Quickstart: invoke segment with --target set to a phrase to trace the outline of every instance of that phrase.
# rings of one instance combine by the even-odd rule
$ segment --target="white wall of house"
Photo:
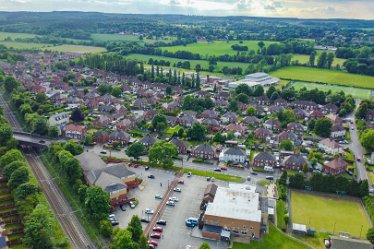
[[[224,152],[221,152],[219,156],[219,161],[224,162],[235,162],[244,163],[246,158],[245,157],[245,156],[236,155],[224,154]]]

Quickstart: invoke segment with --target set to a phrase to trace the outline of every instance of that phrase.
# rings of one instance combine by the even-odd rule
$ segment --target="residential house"
[[[319,119],[325,116],[324,115],[324,114],[322,110],[318,109],[314,109],[310,114],[309,117],[312,119]]]
[[[236,114],[231,112],[229,112],[225,113],[221,118],[221,121],[224,123],[235,123],[237,119],[237,115]]]
[[[303,100],[297,100],[292,103],[292,106],[294,106],[294,108],[300,108],[306,110],[311,111],[317,108],[318,106],[315,102],[311,101]]]
[[[216,132],[220,130],[221,129],[219,121],[218,121],[215,119],[207,118],[202,121],[203,126],[204,125],[207,126],[209,131],[212,132]]]
[[[343,148],[334,140],[329,138],[325,138],[318,143],[318,147],[323,150],[327,153],[331,154],[335,154],[343,152]]]
[[[329,104],[324,105],[322,109],[325,114],[336,114],[338,112],[338,108],[335,104],[331,103],[327,103]]]
[[[348,163],[344,160],[338,157],[335,157],[333,160],[325,162],[323,165],[324,172],[325,172],[332,175],[339,175],[345,172],[347,168]]]
[[[195,147],[192,153],[192,156],[199,158],[211,160],[215,158],[215,151],[210,145],[202,144]]]
[[[65,125],[68,124],[69,120],[70,117],[68,113],[64,112],[60,113],[58,113],[50,116],[48,120],[48,125],[51,126],[56,126],[59,130],[59,135],[63,134],[62,133],[62,130]]]
[[[119,131],[120,130],[124,131],[132,129],[136,126],[135,120],[126,118],[127,119],[124,119],[117,123],[116,127]]]
[[[290,131],[285,131],[281,132],[278,136],[278,141],[279,143],[285,140],[287,140],[296,141],[298,138],[296,134],[294,132]]]
[[[240,124],[236,124],[232,123],[228,125],[225,128],[226,131],[231,131],[235,133],[233,134],[237,137],[243,136],[245,132],[245,128],[243,128]]]
[[[152,146],[156,141],[156,139],[148,135],[144,136],[139,142],[141,143],[148,148]]]
[[[122,131],[113,131],[109,136],[109,142],[113,143],[116,142],[117,142],[122,146],[126,144],[130,141],[130,137],[127,135]]]
[[[93,122],[94,127],[99,128],[107,126],[111,124],[112,120],[108,115],[99,115]]]
[[[83,125],[82,125],[71,123],[72,124],[67,124],[63,129],[63,134],[66,138],[82,140],[86,133],[86,127]]]
[[[179,107],[178,103],[177,103],[174,101],[173,101],[169,103],[163,103],[162,106],[163,109],[170,113],[177,111]]]
[[[264,128],[257,128],[255,131],[255,137],[258,139],[264,140],[268,137],[272,136],[272,134],[273,134],[271,130]]]
[[[173,116],[165,115],[167,121],[169,125],[174,126],[176,126],[178,123],[178,117]]]
[[[295,122],[292,122],[287,124],[287,130],[290,131],[291,131],[298,134],[302,134],[306,131],[306,127],[299,123]]]
[[[288,102],[282,98],[277,98],[279,99],[274,100],[273,105],[277,106],[281,106],[286,107],[288,104]]]
[[[147,104],[144,100],[145,99],[137,99],[133,101],[133,106],[140,109],[144,109],[145,108]]]
[[[253,167],[261,167],[268,166],[275,167],[276,165],[276,161],[275,157],[267,152],[261,152],[254,156],[253,163]]]
[[[282,163],[282,167],[286,168],[288,170],[302,170],[304,166],[307,162],[305,158],[302,156],[298,154],[293,154],[295,155],[290,155],[285,157]]]
[[[219,157],[219,161],[228,162],[240,163],[244,163],[246,160],[246,155],[245,151],[237,147],[230,147],[225,149],[220,153]]]
[[[104,131],[98,130],[100,131],[95,132],[93,136],[93,139],[95,143],[104,144],[102,143],[107,143],[109,140],[109,133]]]
[[[174,144],[177,147],[179,154],[186,154],[188,150],[188,147],[186,142],[175,137],[173,137],[170,142]]]
[[[196,121],[194,117],[192,116],[186,115],[184,115],[178,119],[178,123],[183,126],[188,128],[192,127],[192,126]]]
[[[256,99],[257,104],[260,105],[269,105],[270,103],[270,99],[265,95],[263,95],[259,97]]]
[[[303,110],[299,108],[295,108],[294,110],[295,116],[297,119],[303,119],[307,116],[304,110]]]
[[[281,125],[280,121],[273,119],[269,119],[265,121],[264,126],[267,129],[271,130],[275,130],[279,131],[281,129]]]
[[[241,120],[241,123],[247,126],[250,125],[255,126],[253,127],[258,127],[261,121],[261,120],[254,116],[249,116],[245,117],[245,118]]]
[[[215,111],[211,110],[206,110],[202,112],[199,116],[201,118],[209,118],[216,119],[218,118],[218,114]]]
[[[149,121],[153,119],[158,113],[158,111],[154,109],[153,109],[146,111],[144,115],[144,119],[145,121]]]

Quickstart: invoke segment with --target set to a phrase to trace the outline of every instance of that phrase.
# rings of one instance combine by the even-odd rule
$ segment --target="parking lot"
[[[177,185],[182,189],[181,193],[174,192],[172,195],[178,198],[179,200],[174,207],[166,206],[165,211],[161,214],[159,219],[163,219],[167,221],[167,226],[165,226],[160,240],[155,239],[159,244],[157,248],[162,249],[167,249],[171,248],[176,249],[182,248],[184,249],[189,246],[195,247],[200,245],[205,240],[191,236],[191,229],[185,225],[185,219],[189,217],[194,217],[198,218],[201,212],[199,208],[206,187],[208,183],[204,177],[194,176],[188,178],[184,175],[183,179],[185,183]],[[168,183],[175,179],[174,172],[170,172],[152,168],[146,172],[143,166],[136,169],[132,168],[138,175],[144,179],[144,189],[139,189],[131,190],[130,196],[139,200],[139,204],[136,208],[132,209],[126,206],[126,212],[118,208],[114,213],[120,222],[119,227],[126,228],[133,215],[137,215],[141,218],[152,218],[144,213],[145,208],[156,210],[160,200],[155,199],[155,195],[159,194],[163,196],[168,188]],[[206,240],[212,246],[210,247],[219,249],[223,248],[227,248],[226,243]],[[227,182],[216,181],[215,183],[220,186],[228,186]],[[155,179],[150,179],[146,177],[151,174],[155,175]],[[146,227],[147,223],[143,223],[143,229]]]

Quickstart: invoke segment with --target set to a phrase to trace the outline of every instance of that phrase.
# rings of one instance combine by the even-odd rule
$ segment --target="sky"
[[[374,0],[0,0],[0,11],[85,11],[90,11],[112,13],[154,14],[178,14],[193,15],[216,16],[255,16],[278,17],[320,18],[335,18],[374,19]]]

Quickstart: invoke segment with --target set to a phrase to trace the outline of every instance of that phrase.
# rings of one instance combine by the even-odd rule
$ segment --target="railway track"
[[[65,234],[70,241],[72,248],[77,249],[96,249],[96,246],[92,242],[81,225],[67,200],[64,197],[59,188],[56,184],[36,152],[31,147],[22,147],[23,151],[28,162],[47,200],[59,222]],[[12,127],[13,131],[18,131],[22,132],[22,128],[19,124],[15,116],[9,107],[4,97],[0,93],[0,106],[2,106],[5,115]]]

